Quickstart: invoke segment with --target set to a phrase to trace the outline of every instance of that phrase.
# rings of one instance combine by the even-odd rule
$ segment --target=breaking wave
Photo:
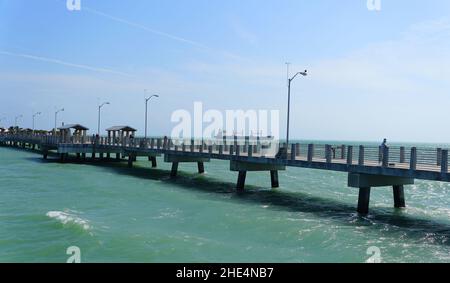
[[[75,215],[68,212],[56,211],[48,211],[46,215],[47,217],[58,220],[61,223],[65,225],[68,224],[76,225],[80,227],[85,230],[88,230],[92,227],[89,225],[89,221]]]

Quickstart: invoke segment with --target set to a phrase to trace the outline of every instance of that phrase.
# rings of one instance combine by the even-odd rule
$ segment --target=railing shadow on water
[[[450,246],[450,224],[428,219],[422,219],[408,215],[397,209],[374,207],[369,216],[359,216],[355,211],[355,206],[337,201],[310,195],[300,192],[289,192],[278,190],[262,189],[256,186],[248,185],[246,191],[242,193],[235,192],[235,183],[219,180],[206,176],[182,172],[175,178],[170,178],[170,170],[154,169],[137,165],[132,168],[128,168],[125,162],[113,160],[106,162],[93,161],[81,162],[70,158],[68,162],[76,164],[84,164],[103,168],[114,173],[138,178],[163,182],[176,185],[178,187],[203,193],[230,194],[226,201],[231,201],[249,204],[266,205],[273,210],[312,214],[325,220],[330,220],[338,222],[342,225],[349,227],[364,227],[368,229],[380,229],[380,225],[389,225],[402,229],[408,229],[408,237],[418,240],[433,237],[433,244]],[[60,163],[55,159],[44,160],[38,157],[27,157],[28,160],[41,163]],[[391,236],[398,236],[396,228]],[[389,236],[387,231],[385,236]],[[393,209],[396,213],[392,214]]]

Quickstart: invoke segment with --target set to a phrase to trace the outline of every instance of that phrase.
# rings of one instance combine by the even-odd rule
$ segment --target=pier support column
[[[132,168],[133,164],[133,161],[135,161],[135,158],[131,153],[128,157],[128,167],[131,168]]]
[[[68,153],[61,153],[59,154],[60,160],[61,163],[65,163],[69,155]]]
[[[82,160],[85,161],[86,159],[86,153],[82,153],[81,156],[82,156]]]
[[[272,188],[277,188],[279,187],[279,183],[278,172],[279,171],[274,170],[270,171],[271,179],[271,184]]]
[[[121,155],[120,153],[116,153],[116,160],[120,160],[120,156],[121,158],[120,154]]]
[[[46,160],[48,159],[48,151],[44,150],[43,153],[43,159]]]
[[[245,186],[245,182],[247,173],[247,171],[239,171],[237,185],[236,187],[238,191],[244,191]]]
[[[369,213],[369,208],[370,196],[371,188],[369,187],[365,187],[367,188],[360,188],[359,191],[358,205],[357,212],[361,214],[366,215]]]
[[[199,174],[203,174],[205,173],[204,164],[203,162],[198,162],[198,172]]]
[[[395,208],[405,208],[406,206],[405,201],[404,190],[404,186],[402,185],[397,185],[393,186],[394,204]]]
[[[377,175],[354,173],[349,173],[348,179],[348,183],[349,187],[359,188],[358,212],[362,214],[368,214],[369,202],[370,196],[370,192],[371,188],[376,187],[393,187],[394,199],[395,207],[398,208],[405,207],[404,189],[404,185],[410,185],[414,184],[414,179],[402,177],[391,176],[381,175]]]
[[[109,152],[106,154],[106,158],[109,159],[111,158],[111,154]]]
[[[157,168],[157,161],[155,156],[150,156],[149,159],[150,163],[151,161],[152,167],[153,168]]]
[[[174,176],[174,168],[178,169],[178,164],[181,163],[197,163],[198,165],[198,169],[199,173],[203,173],[204,171],[204,162],[210,162],[210,158],[208,158],[197,156],[190,156],[171,154],[165,154],[164,157],[164,162],[171,163],[172,163],[172,172],[171,176],[173,177],[176,176],[176,172]]]
[[[95,160],[96,156],[96,154],[94,151],[92,154],[92,160]]]
[[[240,190],[244,189],[246,173],[250,171],[253,172],[270,172],[271,178],[271,185],[273,189],[279,187],[278,171],[285,170],[285,165],[273,163],[274,164],[259,163],[255,163],[240,161],[236,161],[232,160],[230,163],[230,170],[232,171],[239,172],[238,182],[237,189]]]
[[[76,154],[76,159],[79,160],[80,160],[81,156],[81,154],[79,153]]]
[[[104,154],[102,153],[101,154],[100,152],[99,157],[102,161],[104,158]]]
[[[173,162],[172,165],[171,173],[171,177],[176,177],[177,175],[178,168],[179,162]]]

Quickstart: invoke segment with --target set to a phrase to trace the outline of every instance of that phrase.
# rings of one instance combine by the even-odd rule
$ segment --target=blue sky
[[[112,104],[103,109],[102,127],[120,124],[129,124],[144,132],[144,88],[162,97],[150,103],[149,132],[155,135],[169,134],[174,125],[170,120],[173,111],[179,109],[192,110],[194,101],[202,101],[205,109],[279,109],[283,119],[286,108],[286,61],[292,62],[291,71],[308,69],[311,76],[294,81],[292,92],[292,136],[300,139],[377,140],[386,137],[394,141],[450,142],[450,131],[446,131],[450,115],[450,2],[446,0],[415,1],[407,0],[381,0],[381,11],[368,11],[366,0],[227,0],[151,1],[81,0],[82,11],[67,11],[65,0],[0,0],[0,116],[8,119],[1,124],[13,125],[15,116],[22,114],[21,127],[31,127],[33,111],[43,113],[36,121],[37,128],[52,128],[55,107],[65,107],[66,111],[60,115],[60,121],[83,124],[95,131],[97,122],[97,104],[108,100]],[[286,123],[282,118],[281,127]]]

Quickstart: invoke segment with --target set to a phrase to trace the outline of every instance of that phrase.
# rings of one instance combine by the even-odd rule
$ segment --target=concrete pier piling
[[[203,174],[205,173],[204,164],[203,162],[199,162],[197,163],[198,165],[198,172],[199,174]]]
[[[178,168],[179,162],[173,162],[172,165],[171,171],[171,175],[169,175],[173,178],[177,176],[178,172]]]
[[[359,194],[358,201],[357,212],[361,214],[366,215],[369,213],[369,207],[371,188],[369,187],[362,187],[364,188],[359,188]]]
[[[404,208],[406,207],[404,191],[404,186],[402,185],[394,185],[393,188],[394,204],[395,208]]]
[[[238,176],[237,186],[236,187],[238,191],[244,191],[246,178],[247,172],[248,171],[239,171]]]
[[[348,177],[348,186],[350,187],[359,188],[358,208],[357,211],[361,214],[368,214],[369,212],[370,191],[372,187],[386,187],[393,186],[394,202],[394,206],[397,208],[401,208],[405,207],[404,185],[409,185],[414,184],[414,179],[401,177],[391,176],[378,175],[362,174],[350,173]]]
[[[271,180],[271,184],[272,188],[278,188],[279,186],[278,171],[274,170],[271,170],[270,172]]]

